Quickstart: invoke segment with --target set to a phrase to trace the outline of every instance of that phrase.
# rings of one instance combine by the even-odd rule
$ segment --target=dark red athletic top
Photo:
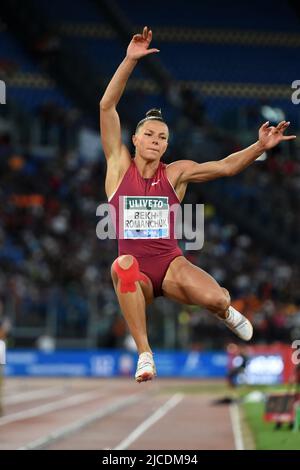
[[[109,202],[114,208],[116,216],[115,223],[116,235],[118,239],[118,246],[119,256],[125,254],[130,254],[139,258],[143,258],[167,254],[179,256],[183,254],[175,237],[174,226],[176,215],[180,202],[173,188],[166,175],[166,164],[160,162],[155,174],[152,178],[144,178],[140,175],[133,158],[129,167],[115,193],[110,197]]]

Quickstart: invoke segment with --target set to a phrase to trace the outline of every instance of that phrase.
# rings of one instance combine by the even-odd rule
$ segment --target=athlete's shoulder
[[[186,162],[188,161],[186,160],[178,160],[173,162],[172,162],[168,164],[165,165],[168,167],[179,167]]]
[[[166,170],[168,174],[178,175],[178,176],[185,170],[187,166],[189,161],[187,160],[178,160],[166,165]]]

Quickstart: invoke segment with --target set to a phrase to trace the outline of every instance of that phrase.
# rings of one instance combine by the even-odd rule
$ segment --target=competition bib
[[[131,196],[124,196],[124,239],[144,239],[169,238],[169,208],[168,197]]]

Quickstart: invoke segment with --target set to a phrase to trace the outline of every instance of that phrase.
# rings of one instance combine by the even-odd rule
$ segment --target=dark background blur
[[[1,3],[0,20],[0,77],[6,84],[6,105],[0,105],[0,317],[11,324],[9,343],[11,347],[33,347],[48,343],[58,347],[86,348],[101,347],[132,347],[110,279],[110,266],[117,253],[116,241],[99,241],[96,236],[96,207],[106,200],[104,191],[105,161],[98,132],[98,103],[110,78],[124,57],[131,35],[147,25],[153,29],[153,43],[161,52],[140,62],[131,77],[118,109],[122,122],[124,142],[131,146],[131,136],[137,123],[149,108],[160,107],[171,131],[169,150],[163,162],[187,158],[200,162],[222,158],[256,141],[259,126],[268,119],[273,125],[284,119],[292,122],[288,133],[300,134],[300,106],[292,103],[292,81],[299,80],[300,8],[296,2],[269,0],[243,3],[236,1],[160,1],[42,0],[8,0]],[[234,305],[251,319],[255,328],[254,342],[269,343],[279,340],[287,342],[300,337],[300,138],[278,146],[242,173],[234,177],[204,184],[190,185],[184,202],[205,204],[205,244],[201,251],[186,252],[187,258],[210,273],[219,283],[230,291]],[[200,307],[182,306],[159,297],[149,309],[149,328],[151,345],[158,348],[198,349],[222,348],[233,335]]]

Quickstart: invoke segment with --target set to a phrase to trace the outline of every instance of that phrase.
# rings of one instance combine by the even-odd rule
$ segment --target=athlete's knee
[[[224,291],[220,289],[221,290],[206,293],[205,296],[204,300],[206,308],[211,311],[215,313],[223,312],[227,310],[229,308],[230,304],[230,297],[228,297]]]
[[[134,256],[130,255],[121,255],[113,262],[112,267],[112,274],[115,274],[119,282],[120,288],[120,293],[135,292],[136,290],[136,282],[142,280],[147,283],[147,279],[144,274],[140,272],[138,260]]]
[[[120,256],[115,260],[121,268],[126,270],[130,268],[133,264],[135,261],[138,265],[138,263],[135,257],[131,255],[127,254],[126,255],[122,255]]]
[[[229,307],[231,303],[231,298],[229,292],[226,288],[223,287],[221,288],[225,295],[228,300],[229,305],[227,306]]]
[[[111,270],[112,278],[113,276],[118,274],[118,267],[119,267],[125,270],[129,269],[132,265],[135,258],[131,255],[122,255],[117,258],[114,261],[111,266]]]

